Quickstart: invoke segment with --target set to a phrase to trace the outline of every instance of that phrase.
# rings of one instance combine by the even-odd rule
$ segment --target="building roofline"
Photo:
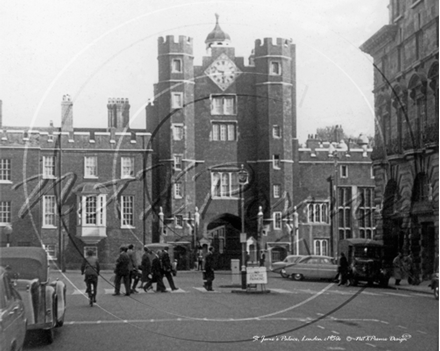
[[[398,29],[397,25],[385,25],[374,34],[365,42],[359,47],[362,51],[371,55],[380,46],[393,39],[394,39]]]

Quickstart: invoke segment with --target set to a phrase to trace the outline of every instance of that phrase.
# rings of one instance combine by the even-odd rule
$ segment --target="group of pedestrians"
[[[176,273],[171,261],[167,248],[155,252],[144,246],[144,252],[139,265],[136,254],[134,250],[134,245],[121,245],[119,255],[116,260],[114,282],[114,291],[113,296],[117,296],[121,295],[121,284],[123,284],[125,289],[125,296],[129,296],[134,293],[138,293],[137,286],[141,281],[140,287],[146,292],[153,289],[153,284],[156,283],[156,292],[168,292],[162,279],[166,278],[172,291],[178,290],[174,282],[173,276]],[[98,260],[94,253],[91,249],[86,255],[81,266],[81,274],[85,274],[86,292],[89,296],[91,306],[96,300],[96,295],[100,268]],[[215,278],[213,249],[211,246],[203,259],[203,274],[204,288],[208,291],[213,291],[212,283]]]
[[[156,283],[156,292],[168,292],[163,281],[163,277],[166,277],[172,291],[178,290],[173,280],[174,268],[172,265],[168,251],[168,248],[154,252],[150,250],[145,245],[144,249],[144,253],[140,267],[142,274],[142,288],[146,292],[152,288],[153,283]],[[154,258],[150,261],[151,254]]]
[[[173,274],[175,274],[168,252],[168,248],[154,252],[145,245],[143,254],[140,265],[138,264],[132,243],[128,248],[122,245],[120,255],[116,261],[115,276],[115,289],[114,296],[120,295],[121,279],[124,283],[126,294],[127,297],[132,293],[138,293],[136,288],[140,280],[141,284],[140,287],[146,291],[152,289],[153,283],[156,283],[156,292],[167,292],[165,285],[163,282],[163,277],[166,277],[172,291],[179,289],[174,285]],[[152,256],[152,260],[149,258]]]

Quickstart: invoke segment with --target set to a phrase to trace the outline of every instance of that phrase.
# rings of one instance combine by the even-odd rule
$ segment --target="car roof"
[[[365,245],[367,244],[373,246],[381,246],[382,248],[383,244],[381,242],[370,239],[357,238],[353,238],[351,239],[347,239],[341,240],[341,243],[345,242],[349,244],[356,245]]]
[[[330,256],[314,255],[306,255],[308,256],[304,256],[304,258],[322,258],[334,260],[334,258]]]
[[[46,251],[40,247],[4,247],[0,249],[0,266],[7,267],[9,265],[13,272],[19,274],[19,279],[33,279],[37,278],[44,283],[48,278],[48,260]]]

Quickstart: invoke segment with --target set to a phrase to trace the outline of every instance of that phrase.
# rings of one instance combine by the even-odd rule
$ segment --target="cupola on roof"
[[[222,45],[227,46],[229,45],[231,40],[229,35],[222,30],[219,24],[219,15],[215,13],[216,19],[216,24],[214,28],[208,35],[205,41],[205,43],[207,47],[208,48],[213,45]]]

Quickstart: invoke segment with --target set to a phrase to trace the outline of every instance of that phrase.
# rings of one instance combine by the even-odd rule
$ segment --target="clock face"
[[[236,67],[235,63],[231,60],[224,54],[222,54],[205,70],[205,74],[209,76],[223,91],[227,89],[235,80],[237,76],[241,74],[241,71]]]

